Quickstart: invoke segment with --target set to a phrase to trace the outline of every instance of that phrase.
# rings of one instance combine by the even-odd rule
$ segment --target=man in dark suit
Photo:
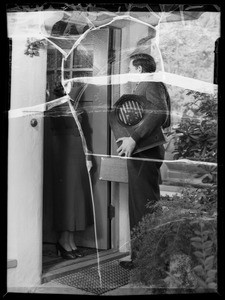
[[[129,201],[130,231],[138,224],[138,223],[146,213],[151,212],[151,210],[146,208],[146,204],[150,201],[154,205],[160,198],[160,192],[159,185],[161,181],[160,170],[165,152],[163,144],[165,141],[161,132],[163,128],[170,126],[170,100],[169,95],[165,86],[162,82],[155,82],[143,81],[136,84],[136,89],[132,92],[136,95],[144,96],[151,104],[150,109],[146,114],[144,121],[139,124],[133,132],[130,137],[121,137],[116,141],[121,143],[117,150],[118,154],[121,156],[131,157],[132,159],[127,159],[128,177]],[[129,72],[132,73],[151,73],[156,71],[156,64],[152,56],[144,53],[131,55],[130,59]],[[156,139],[158,138],[157,147],[150,142],[147,149],[137,153],[135,150],[143,139],[148,139],[152,134],[154,134]],[[134,266],[132,262],[135,256],[131,248],[131,261],[121,261],[121,266],[129,269]]]

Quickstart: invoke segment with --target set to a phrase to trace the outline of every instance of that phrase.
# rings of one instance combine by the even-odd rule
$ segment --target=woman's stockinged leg
[[[68,237],[70,248],[71,246],[72,250],[76,250],[77,249],[74,238],[74,232],[70,231],[69,232],[69,239]]]
[[[71,251],[72,249],[70,245],[69,235],[69,231],[63,231],[65,232],[61,232],[60,236],[58,241],[61,246],[67,251]]]
[[[69,240],[69,231],[63,231],[65,232],[61,232],[60,236],[56,245],[57,253],[59,255],[63,258],[66,259],[75,259],[77,257],[73,252],[72,248],[70,247]]]
[[[77,257],[83,257],[83,253],[78,249],[77,249],[74,238],[74,232],[69,232],[69,240],[70,246],[72,249],[72,253]]]
[[[79,257],[83,257],[83,253],[79,250],[77,249],[74,238],[74,232],[70,231],[65,231],[63,232],[62,232],[59,238],[57,245],[57,249],[61,254],[62,257],[68,259],[73,259]]]

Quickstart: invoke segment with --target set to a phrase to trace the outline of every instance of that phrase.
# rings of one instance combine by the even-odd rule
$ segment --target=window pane
[[[70,79],[70,72],[69,71],[65,71],[64,74],[64,79]]]
[[[81,46],[74,50],[73,65],[74,68],[92,68],[93,66],[93,50],[91,45],[87,45],[85,46]]]
[[[48,49],[47,56],[47,68],[50,69],[54,69],[56,65],[56,50],[54,49]]]
[[[62,57],[62,53],[58,51],[57,52],[57,68],[61,68]]]

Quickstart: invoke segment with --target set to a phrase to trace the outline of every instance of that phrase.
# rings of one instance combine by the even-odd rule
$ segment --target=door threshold
[[[82,269],[93,266],[97,264],[97,253],[89,255],[80,258],[76,258],[75,260],[65,260],[56,266],[50,268],[43,271],[42,278],[42,284],[50,281],[63,275],[67,275],[73,272],[75,272]],[[120,251],[113,249],[109,249],[111,250],[101,250],[99,253],[99,259],[100,263],[105,262],[111,260],[119,259],[125,257],[129,255],[129,252],[118,252]]]

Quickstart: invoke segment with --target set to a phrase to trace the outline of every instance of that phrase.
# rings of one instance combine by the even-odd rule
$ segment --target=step
[[[61,267],[54,269],[50,269],[44,273],[43,272],[42,279],[42,283],[45,283],[50,281],[63,275],[67,275],[71,273],[85,268],[90,267],[97,264],[97,256],[96,254],[92,254],[81,258],[78,258],[71,263],[71,261],[65,261],[62,265],[61,263]],[[125,257],[129,255],[129,252],[118,252],[118,250],[107,250],[99,252],[99,259],[100,263],[105,262],[109,260],[118,259]]]

